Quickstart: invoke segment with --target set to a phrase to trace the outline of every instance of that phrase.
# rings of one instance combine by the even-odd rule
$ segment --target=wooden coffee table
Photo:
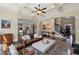
[[[49,43],[46,44],[42,42],[42,40],[32,44],[32,47],[38,50],[43,53],[44,53],[55,44],[55,40],[49,39],[48,38]]]

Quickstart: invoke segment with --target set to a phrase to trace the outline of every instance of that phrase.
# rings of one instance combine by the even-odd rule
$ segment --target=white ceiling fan
[[[48,8],[44,7],[46,8],[41,8],[39,4],[38,7],[33,7],[37,10],[32,11],[33,13],[37,13],[37,15],[39,15],[43,13],[46,13],[46,9]]]

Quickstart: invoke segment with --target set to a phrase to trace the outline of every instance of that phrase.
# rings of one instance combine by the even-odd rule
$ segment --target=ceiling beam
[[[21,13],[22,10],[23,12],[24,8],[25,8],[29,5],[25,3],[23,3],[22,6],[21,6],[18,8],[16,13],[19,13],[17,14]]]
[[[53,3],[53,4],[60,14],[60,12],[63,12],[63,8],[61,4],[60,6],[59,3]]]

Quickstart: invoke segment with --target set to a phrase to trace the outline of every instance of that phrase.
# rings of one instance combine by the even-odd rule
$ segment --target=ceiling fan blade
[[[39,15],[39,13],[36,14]]]
[[[48,9],[46,8],[42,8],[44,9],[40,9],[43,10]]]
[[[47,13],[45,11],[41,10],[42,13]]]
[[[33,7],[37,10],[40,10],[36,7]]]

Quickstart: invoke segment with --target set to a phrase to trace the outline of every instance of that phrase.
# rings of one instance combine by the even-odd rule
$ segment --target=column
[[[40,22],[37,22],[37,34],[40,34]]]

